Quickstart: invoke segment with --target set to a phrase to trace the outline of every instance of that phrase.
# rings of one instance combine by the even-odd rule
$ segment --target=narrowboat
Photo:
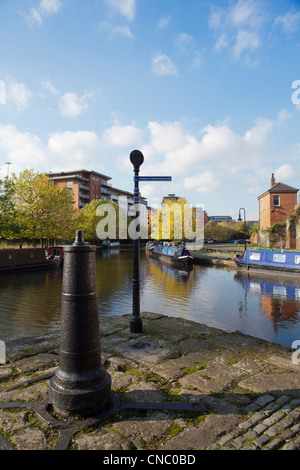
[[[0,273],[6,273],[11,272],[31,270],[42,269],[54,269],[59,266],[59,262],[55,259],[47,259],[46,254],[44,248],[21,248],[17,249],[0,249]]]
[[[102,249],[116,249],[120,248],[120,242],[117,241],[113,242],[109,240],[103,240],[101,246]]]
[[[300,274],[300,251],[294,251],[265,249],[255,250],[247,249],[242,256],[236,255],[235,260],[238,269],[242,271],[266,271],[270,273],[275,272],[275,273],[296,274]]]
[[[48,254],[47,259],[51,260],[55,260],[58,264],[58,265],[62,266],[63,264],[64,255],[64,251],[62,246],[50,246],[48,250]]]
[[[176,245],[167,243],[148,242],[146,246],[146,254],[163,262],[176,266],[188,266],[193,264],[193,258],[189,252],[186,248],[184,244],[180,244]]]

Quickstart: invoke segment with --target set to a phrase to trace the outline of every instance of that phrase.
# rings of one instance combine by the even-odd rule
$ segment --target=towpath
[[[189,321],[148,312],[142,312],[143,333],[136,335],[129,333],[130,315],[101,318],[101,335],[102,359],[112,380],[112,390],[116,408],[107,418],[71,421],[58,420],[51,412],[51,405],[48,401],[49,380],[59,364],[59,331],[44,336],[12,341],[6,345],[9,361],[0,367],[0,448],[12,450],[100,450],[109,452],[110,459],[119,451],[118,456],[129,456],[136,452],[140,461],[144,451],[154,454],[161,451],[189,453],[197,459],[201,450],[300,450],[300,367],[297,355],[287,348],[236,332],[228,332]],[[169,409],[167,404],[179,404],[178,410]],[[138,408],[154,403],[158,405],[145,410]],[[188,412],[181,409],[183,404],[192,407]]]

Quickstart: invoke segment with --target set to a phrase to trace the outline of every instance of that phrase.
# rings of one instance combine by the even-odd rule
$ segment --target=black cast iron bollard
[[[136,235],[137,223],[136,222],[135,229],[135,236],[133,242],[133,276],[132,280],[133,294],[133,305],[132,316],[130,322],[130,331],[133,333],[142,333],[142,321],[140,317],[140,252],[139,254],[140,246],[140,239]],[[144,157],[142,153],[137,150],[133,150],[130,155],[130,160],[134,167],[134,205],[139,204],[139,180],[138,182],[139,169],[144,161]],[[135,220],[136,221],[138,217],[137,213],[135,216]]]
[[[102,365],[101,360],[100,334],[95,254],[96,248],[84,242],[82,231],[77,231],[74,245],[64,247],[64,264],[61,321],[60,355],[59,366],[50,382],[49,401],[53,406],[55,411],[61,416],[67,417],[72,416],[85,417],[95,414],[104,410],[111,390],[111,378]]]

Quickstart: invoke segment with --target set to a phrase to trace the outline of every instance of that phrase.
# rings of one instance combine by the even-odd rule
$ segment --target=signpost
[[[171,181],[172,179],[172,177],[158,176],[135,176],[134,179],[134,181]]]
[[[134,167],[134,201],[135,209],[134,226],[134,234],[135,234],[133,242],[133,277],[132,281],[133,289],[133,303],[132,316],[130,322],[130,329],[131,333],[142,333],[142,321],[140,317],[140,244],[140,236],[136,237],[138,222],[138,211],[140,215],[139,205],[140,201],[139,194],[139,181],[171,181],[172,177],[156,176],[139,176],[139,170],[144,161],[144,155],[138,150],[133,150],[130,155],[130,160]]]

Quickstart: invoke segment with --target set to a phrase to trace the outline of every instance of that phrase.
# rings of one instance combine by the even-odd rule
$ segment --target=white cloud
[[[289,179],[295,176],[295,171],[291,165],[289,164],[285,164],[276,169],[274,173],[277,182],[281,181],[285,182],[284,181]]]
[[[174,179],[194,178],[186,180],[194,187],[200,180],[199,192],[214,190],[216,183],[215,173],[223,178],[236,176],[241,172],[254,171],[270,158],[274,158],[274,150],[270,142],[270,136],[272,132],[280,123],[280,119],[271,120],[260,118],[243,135],[237,134],[227,123],[217,125],[209,124],[196,134],[189,131],[179,122],[149,122],[148,127],[148,137],[144,138],[145,143],[141,149],[147,157],[143,166],[143,171],[149,174],[174,175]],[[203,180],[199,175],[206,175],[208,184],[204,185]]]
[[[136,0],[106,0],[106,2],[112,9],[116,11],[127,19],[127,20],[131,21],[133,20],[135,16],[136,4]]]
[[[202,66],[203,62],[203,56],[201,52],[197,51],[196,51],[194,55],[194,57],[192,61],[192,66],[194,69],[198,69]]]
[[[257,28],[262,21],[262,14],[261,5],[258,4],[257,1],[251,0],[238,0],[237,4],[232,7],[229,12],[229,18],[231,22],[235,25],[244,27],[245,26],[253,28]]]
[[[220,183],[219,176],[215,175],[210,171],[203,171],[205,172],[188,177],[184,178],[184,187],[187,189],[195,189],[199,193],[207,193],[215,191],[219,187]]]
[[[26,132],[22,132],[12,125],[6,125],[0,124],[0,152],[4,158],[2,162],[7,161],[11,162],[11,167],[10,172],[17,172],[22,171],[26,168],[31,168],[35,165],[36,166],[43,165],[44,161],[45,149],[41,140],[38,136]],[[2,177],[4,176],[2,171]]]
[[[216,41],[214,50],[218,52],[229,51],[234,60],[238,60],[244,58],[247,64],[251,63],[247,55],[258,50],[262,43],[262,28],[266,21],[266,17],[262,3],[255,0],[238,0],[235,4],[231,5],[227,8],[213,7],[211,11],[209,26],[216,34]]]
[[[43,88],[48,91],[52,94],[55,95],[59,94],[59,92],[52,83],[50,79],[44,79],[46,80],[42,80],[41,84],[42,88]]]
[[[234,58],[236,59],[240,59],[241,55],[246,51],[253,51],[259,48],[261,41],[259,36],[257,32],[255,31],[239,30],[236,37],[236,41],[234,45],[232,50]]]
[[[41,0],[39,4],[39,8],[42,13],[50,15],[56,14],[59,10],[61,8],[62,4],[60,0]]]
[[[118,36],[127,37],[130,39],[134,39],[135,37],[130,28],[126,25],[120,26],[122,25],[115,25],[110,23],[104,22],[100,25],[100,29],[105,30],[108,34],[109,39],[111,39],[115,36]]]
[[[274,23],[282,26],[283,30],[286,34],[291,34],[297,31],[299,26],[300,20],[300,12],[295,13],[289,12],[284,15],[280,16],[276,18]]]
[[[101,168],[102,164],[99,160],[99,151],[101,147],[101,142],[96,133],[88,131],[81,131],[73,132],[69,131],[52,133],[47,141],[43,142],[39,136],[26,132],[22,132],[12,125],[4,125],[0,124],[0,152],[3,157],[3,162],[7,161],[11,162],[10,173],[14,172],[18,173],[26,169],[33,169],[37,171],[66,170],[81,168],[87,166],[91,169]],[[7,169],[3,166],[1,177],[6,176]]]
[[[17,111],[20,113],[24,111],[25,109],[29,107],[33,100],[33,96],[30,90],[24,83],[15,81],[13,78],[8,78],[6,84],[6,96],[7,104],[9,105],[11,104],[16,107]]]
[[[165,54],[161,53],[157,53],[153,58],[151,62],[151,67],[154,74],[160,76],[178,76],[178,73],[176,67],[173,63],[171,59]]]
[[[84,165],[88,165],[91,170],[96,164],[98,169],[102,165],[98,162],[100,143],[100,139],[96,133],[88,131],[79,131],[75,132],[69,131],[63,132],[56,132],[50,135],[47,148],[47,153],[51,169],[74,169],[84,167]]]
[[[168,16],[164,16],[160,18],[157,24],[158,28],[161,29],[165,29],[169,24],[171,20],[171,16],[169,14]]]
[[[113,170],[108,168],[112,160],[116,170],[119,164],[122,175],[131,175],[132,167],[129,161],[129,152],[134,148],[139,148],[145,156],[145,161],[141,169],[141,175],[169,175],[173,177],[172,183],[168,184],[166,191],[188,193],[189,189],[196,194],[217,194],[220,187],[230,190],[232,184],[245,193],[260,194],[270,173],[275,170],[276,178],[284,181],[295,176],[298,171],[298,154],[294,156],[294,162],[282,163],[282,149],[280,152],[273,147],[271,137],[273,132],[278,130],[290,115],[282,109],[273,120],[262,118],[257,119],[252,126],[239,135],[227,122],[217,124],[209,124],[202,128],[192,131],[187,127],[189,123],[152,121],[144,128],[137,127],[135,123],[125,124],[116,121],[100,134],[86,130],[58,132],[52,133],[44,142],[36,135],[20,131],[14,126],[0,125],[0,151],[3,162],[8,161],[12,162],[11,171],[33,168],[40,171],[69,170],[78,168],[95,169],[105,172],[115,178]],[[155,196],[161,198],[162,185],[143,186],[143,195],[151,197],[152,201],[156,202]],[[8,171],[3,166],[2,176]]]
[[[227,48],[229,44],[227,38],[226,34],[221,34],[221,35],[218,39],[214,47],[214,50],[218,52],[221,52]]]
[[[61,96],[59,100],[59,111],[61,115],[66,117],[75,118],[81,114],[88,109],[89,104],[91,100],[94,96],[94,92],[86,92],[80,97],[74,93],[68,92]]]
[[[21,13],[27,22],[30,27],[37,23],[42,25],[43,20],[48,16],[55,15],[60,9],[63,3],[59,0],[40,0],[36,8],[31,8],[28,13]]]
[[[112,126],[104,130],[103,135],[103,141],[106,146],[113,146],[120,147],[139,144],[141,141],[142,131],[133,125],[121,125],[117,123]]]
[[[176,37],[175,44],[181,53],[185,53],[188,51],[194,40],[192,36],[186,33],[181,33]]]
[[[134,39],[134,36],[130,29],[127,25],[122,26],[118,25],[114,26],[113,27],[111,33],[113,35],[118,35],[127,37],[131,39]]]

